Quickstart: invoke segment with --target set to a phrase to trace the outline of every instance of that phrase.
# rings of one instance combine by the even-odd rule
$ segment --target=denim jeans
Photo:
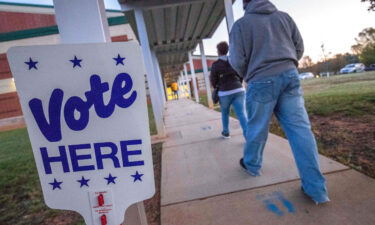
[[[293,69],[275,76],[265,78],[249,83],[246,95],[246,107],[248,115],[248,120],[247,129],[252,131],[246,134],[246,143],[244,149],[244,164],[249,171],[254,174],[259,175],[259,171],[262,165],[263,152],[268,136],[270,120],[274,112],[287,137],[294,156],[305,193],[318,203],[327,201],[328,197],[325,179],[320,171],[319,164],[317,146],[314,135],[311,130],[310,122],[304,104],[303,94],[299,79],[297,70]]]
[[[222,118],[223,133],[229,134],[230,133],[229,128],[229,124],[230,106],[233,105],[233,107],[242,128],[244,137],[246,137],[247,118],[245,110],[245,92],[240,92],[233,94],[219,97],[220,103],[221,108]]]

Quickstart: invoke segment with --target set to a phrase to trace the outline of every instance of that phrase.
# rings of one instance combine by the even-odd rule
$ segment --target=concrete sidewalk
[[[263,175],[259,177],[252,177],[243,172],[237,163],[242,156],[244,140],[238,121],[231,118],[230,124],[232,138],[228,140],[220,138],[221,126],[221,114],[189,100],[169,101],[165,120],[168,136],[163,146],[162,165],[161,210],[161,219],[162,225],[198,225],[213,224],[217,225],[282,224],[375,224],[375,180],[361,174],[323,156],[320,156],[321,168],[326,175],[331,201],[327,204],[317,206],[301,193],[299,178],[291,151],[287,140],[271,134],[265,149]]]

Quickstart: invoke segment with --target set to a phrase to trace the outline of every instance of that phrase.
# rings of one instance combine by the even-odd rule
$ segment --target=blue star
[[[81,64],[80,64],[82,60],[83,59],[78,59],[75,55],[73,60],[69,60],[73,63],[73,68],[75,68],[77,66],[81,67]]]
[[[90,179],[86,179],[82,176],[81,180],[77,180],[77,182],[80,182],[80,187],[83,188],[81,187],[85,186],[89,187],[88,182],[89,180],[90,182]]]
[[[30,56],[29,61],[30,62],[25,62],[25,65],[26,63],[29,67],[29,71],[30,70],[33,68],[37,70],[36,64],[39,63],[37,61],[33,61]]]
[[[121,57],[119,53],[117,57],[118,58],[113,58],[116,62],[116,67],[119,63],[120,64],[124,65],[124,62],[123,62],[125,59],[125,57]]]
[[[115,179],[118,177],[114,177],[110,174],[108,175],[110,176],[103,178],[107,180],[107,185],[109,185],[111,183],[115,184]]]
[[[142,181],[141,177],[145,174],[139,174],[137,170],[136,173],[137,174],[131,175],[134,179],[133,183],[134,182],[138,181],[136,180]]]
[[[54,177],[54,182],[48,183],[53,186],[53,190],[56,190],[54,189],[59,188],[61,191],[61,189],[60,185],[64,182],[58,182]]]

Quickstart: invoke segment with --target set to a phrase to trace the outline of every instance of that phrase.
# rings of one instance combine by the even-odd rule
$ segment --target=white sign
[[[124,219],[125,210],[132,204],[153,197],[155,190],[145,88],[144,67],[138,43],[123,43],[37,46],[11,48],[8,52],[8,57],[16,85],[27,126],[46,204],[51,208],[77,211],[84,217],[86,224],[103,225],[119,225]]]

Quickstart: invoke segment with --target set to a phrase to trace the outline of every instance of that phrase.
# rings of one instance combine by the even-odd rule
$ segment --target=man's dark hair
[[[243,0],[243,3],[248,3],[252,0]]]
[[[228,43],[224,41],[225,42],[220,42],[217,46],[217,50],[219,55],[227,55],[229,46],[228,47]]]

